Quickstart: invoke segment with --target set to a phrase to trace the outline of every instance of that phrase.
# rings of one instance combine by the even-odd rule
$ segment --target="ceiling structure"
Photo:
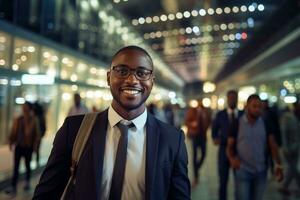
[[[274,13],[277,12],[286,1],[278,0],[262,0],[258,1],[242,0],[240,1],[228,0],[145,0],[141,1],[137,0],[113,0],[114,8],[119,9],[131,22],[134,27],[151,47],[187,84],[196,82],[211,81],[221,81],[220,74],[225,77],[224,72],[233,73],[225,68],[231,60],[237,59],[241,50],[246,54],[252,52],[245,52],[246,47],[250,45],[253,38],[257,38],[256,34],[262,33],[259,31],[264,28],[266,22],[275,24],[278,22],[270,20]]]

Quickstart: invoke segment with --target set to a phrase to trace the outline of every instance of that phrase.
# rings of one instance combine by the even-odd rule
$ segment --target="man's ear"
[[[111,76],[110,71],[111,70],[107,71],[107,85],[110,86],[110,74]]]

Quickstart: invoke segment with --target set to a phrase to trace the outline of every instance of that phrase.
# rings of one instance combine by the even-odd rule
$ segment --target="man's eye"
[[[127,75],[128,71],[128,70],[124,68],[122,69],[118,69],[117,72],[121,75]]]
[[[148,71],[144,70],[137,70],[137,72],[136,72],[139,77],[144,77],[148,75],[150,73]]]

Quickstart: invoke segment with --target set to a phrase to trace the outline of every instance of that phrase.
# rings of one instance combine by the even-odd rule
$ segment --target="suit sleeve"
[[[172,173],[172,175],[168,199],[172,200],[179,199],[181,200],[190,199],[190,183],[188,177],[187,171],[188,159],[186,147],[184,140],[184,136],[182,132],[179,135],[179,145],[175,161],[174,166]]]
[[[213,119],[212,130],[212,138],[215,139],[219,138],[219,134],[217,133],[219,133],[220,125],[220,118],[219,120],[220,116],[220,112],[218,112],[214,120]]]
[[[53,147],[46,166],[42,174],[39,182],[35,190],[33,198],[35,200],[41,199],[45,200],[49,199],[59,199],[62,194],[67,182],[70,175],[70,170],[71,152],[68,146],[68,119],[66,119],[63,125],[59,130],[56,135],[54,140]]]

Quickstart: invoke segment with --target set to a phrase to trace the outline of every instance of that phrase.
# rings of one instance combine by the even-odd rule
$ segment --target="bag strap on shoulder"
[[[72,151],[72,161],[70,169],[71,173],[71,175],[61,197],[61,200],[64,200],[70,184],[75,182],[75,175],[76,169],[82,153],[85,147],[85,145],[89,137],[96,118],[98,114],[98,112],[93,112],[95,113],[91,113],[85,114],[85,115],[82,121],[75,140]]]

